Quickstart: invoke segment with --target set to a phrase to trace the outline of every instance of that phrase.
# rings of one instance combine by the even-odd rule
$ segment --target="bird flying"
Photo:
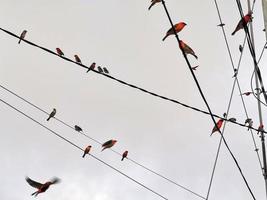
[[[217,123],[216,122],[216,127],[215,125],[213,129],[212,130],[211,136],[214,132],[221,130],[220,129],[222,125],[224,120],[223,119],[219,119]]]
[[[148,9],[149,11],[153,5],[154,6],[157,2],[158,3],[162,1],[160,0],[151,0],[151,4]]]
[[[23,30],[23,31],[20,36],[18,43],[19,45],[21,41],[21,40],[25,38],[27,31],[28,30]]]
[[[82,128],[77,125],[74,126],[74,127],[76,131],[81,132],[83,132]]]
[[[123,159],[127,157],[128,153],[128,151],[126,151],[122,154],[122,158],[121,161],[125,160]]]
[[[174,32],[172,26],[169,30],[168,30],[166,34],[162,40],[163,41],[170,35],[176,34],[174,33],[176,32],[177,33],[179,33],[187,24],[183,22],[180,22],[174,25],[175,32]]]
[[[192,49],[185,43],[181,40],[179,42],[179,46],[182,50],[183,48],[183,52],[184,50],[185,54],[189,54],[193,55],[197,60],[198,58],[193,50],[194,49]]]
[[[110,140],[106,142],[103,144],[102,145],[103,148],[102,151],[108,148],[112,148],[110,147],[114,146],[114,144],[118,141],[116,140],[112,140],[114,139]]]
[[[232,34],[233,35],[238,31],[242,29],[246,26],[248,22],[252,21],[252,12],[250,12],[244,16],[238,23],[235,29]]]
[[[81,60],[78,55],[74,55],[75,60],[77,63],[81,63]]]
[[[94,70],[96,66],[96,63],[94,61],[90,66],[87,71],[87,74],[90,70]]]
[[[63,51],[59,48],[56,48],[57,54],[61,56],[65,56],[64,55]]]
[[[90,145],[86,147],[84,151],[84,153],[82,157],[84,158],[87,153],[88,155],[91,149],[91,145]]]
[[[52,111],[47,119],[48,122],[50,118],[54,117],[56,113],[56,109],[54,108],[53,107],[53,111]]]
[[[31,179],[28,177],[25,178],[29,185],[37,189],[38,190],[30,195],[34,196],[33,195],[36,197],[39,193],[42,193],[46,191],[50,186],[50,185],[55,184],[60,182],[60,179],[56,178],[54,178],[50,181],[43,183],[44,184],[35,181]]]

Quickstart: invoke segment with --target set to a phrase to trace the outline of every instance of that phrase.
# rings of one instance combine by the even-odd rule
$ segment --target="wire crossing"
[[[152,96],[157,97],[164,100],[177,104],[192,110],[208,115],[210,115],[210,113],[201,109],[197,108],[193,106],[188,105],[177,100],[167,97],[163,96],[140,87],[133,84],[131,84],[127,82],[114,77],[110,75],[101,73],[95,70],[90,69],[90,71],[92,71],[100,75],[105,76],[105,77],[113,80],[127,86],[141,91]],[[76,62],[66,57],[64,57],[60,56],[51,50],[44,47],[38,45],[25,39],[22,39],[24,42],[32,46],[36,47],[54,55],[60,58],[70,62],[86,69],[89,69],[89,67],[83,64],[79,63]],[[224,119],[224,120],[237,125],[248,128],[246,125],[238,122],[231,121],[220,116],[216,114],[212,114],[213,117]],[[17,35],[9,31],[2,28],[0,28],[0,30],[16,38],[20,38]],[[251,127],[251,129],[257,132],[258,132],[258,128]],[[267,133],[267,131],[262,131],[265,133]]]

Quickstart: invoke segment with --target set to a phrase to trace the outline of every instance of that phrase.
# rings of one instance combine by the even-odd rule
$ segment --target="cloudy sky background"
[[[23,42],[18,46],[17,39],[0,31],[1,52],[0,69],[1,84],[49,112],[56,108],[58,118],[72,125],[78,124],[84,129],[85,133],[102,142],[113,138],[119,141],[113,149],[121,153],[128,149],[129,157],[204,196],[206,195],[218,144],[220,138],[218,134],[210,135],[213,124],[209,116],[154,97],[120,84],[96,73],[90,73],[76,65],[65,61]],[[1,0],[0,25],[4,28],[19,35],[24,29],[28,30],[26,39],[53,50],[57,47],[61,48],[66,56],[73,59],[73,54],[78,54],[85,65],[89,65],[94,62],[109,69],[111,75],[144,88],[206,110],[205,106],[201,98],[174,37],[169,37],[162,43],[162,38],[170,27],[169,22],[161,4],[156,5],[148,12],[150,1],[94,0],[23,1],[15,0]],[[3,104],[0,104],[1,135],[0,146],[1,180],[0,199],[9,200],[33,199],[30,194],[36,190],[29,186],[24,179],[26,175],[43,183],[53,176],[61,177],[62,181],[37,198],[44,200],[54,199],[63,200],[113,200],[123,199],[132,200],[141,199],[152,200],[160,198],[90,157],[81,159],[82,153],[46,130]],[[213,112],[220,115],[226,111],[233,82],[233,72],[221,30],[217,25],[219,21],[213,0],[205,1],[181,1],[167,0],[166,4],[175,23],[183,21],[188,24],[180,34],[181,38],[194,49],[199,59],[188,56],[192,66],[199,65],[196,75]],[[121,162],[119,156],[108,150],[101,152],[100,146],[54,120],[46,121],[47,116],[1,89],[0,98],[15,106],[83,148],[89,144],[93,146],[92,153],[128,175],[170,199],[199,199],[199,198],[156,176],[127,160]],[[247,129],[231,124],[227,124],[225,136],[245,175],[257,199],[265,199],[264,182],[251,137]],[[220,155],[209,199],[223,200],[228,199],[252,199],[229,153],[223,145]],[[234,36],[230,36],[240,17],[235,1],[223,1],[218,1],[235,65],[238,61],[240,53],[238,47],[243,41],[245,32],[241,31]],[[261,1],[256,1],[254,16],[254,27],[257,56],[261,50],[266,40],[263,30],[263,19]],[[252,61],[249,51],[246,47],[238,76],[243,92],[250,91],[250,79],[253,69]],[[236,88],[229,116],[235,116],[242,124],[246,118],[239,94]],[[254,126],[258,128],[257,105],[254,97],[248,96],[245,100],[249,115],[254,121]],[[260,64],[265,87],[267,72],[264,68],[267,58],[265,53]],[[242,1],[245,13],[247,10],[246,1]],[[260,138],[255,134],[257,144],[260,145]],[[266,107],[262,107],[265,122]]]

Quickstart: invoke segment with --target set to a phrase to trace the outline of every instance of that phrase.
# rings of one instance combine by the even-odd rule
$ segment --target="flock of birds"
[[[42,183],[37,182],[33,180],[26,176],[26,180],[29,185],[37,189],[38,190],[31,194],[35,196],[35,197],[39,194],[44,192],[52,185],[60,182],[60,178],[54,178],[48,182]],[[187,24],[183,22],[179,22],[169,29],[166,34],[162,40],[164,41],[168,36],[173,35],[182,31]],[[233,35],[238,31],[244,28],[252,19],[252,12],[250,12],[242,18],[238,23],[235,29],[232,34]],[[193,56],[197,59],[199,59],[191,47],[181,40],[179,40],[179,47],[183,50],[186,55],[189,54]],[[102,144],[102,151],[108,148],[112,147],[116,144],[117,140],[112,139]],[[211,132],[211,135],[216,132],[219,131],[223,124],[224,119],[219,119],[214,127]],[[89,154],[92,147],[91,144],[85,148],[82,156],[83,158],[88,154]],[[99,73],[104,73],[109,74],[109,71],[104,67],[98,66],[97,68]],[[24,30],[21,34],[18,43],[20,43],[26,37],[27,30]],[[249,118],[245,120],[245,125],[248,125],[248,130],[253,124],[253,120]],[[56,116],[56,109],[54,108],[47,119],[47,121]],[[162,0],[151,0],[151,4],[148,9],[150,10],[156,3],[162,2]],[[56,48],[56,51],[59,56],[64,56],[63,52],[60,48]],[[94,61],[88,69],[87,72],[96,68],[96,64]],[[121,162],[127,157],[129,151],[125,151],[122,155]],[[75,124],[74,129],[79,132],[83,132],[82,128]],[[82,63],[78,55],[74,55],[75,61],[78,63]],[[254,92],[246,92],[240,95],[244,95],[248,96]],[[263,125],[261,124],[258,129],[259,131],[263,131]],[[229,121],[235,122],[237,118],[230,118]],[[233,77],[237,77],[237,71],[236,69]],[[191,68],[195,71],[198,66],[196,66]],[[239,48],[240,52],[243,50],[241,45]],[[223,26],[226,24],[220,24],[217,26]],[[224,117],[226,118],[226,113],[224,113]]]

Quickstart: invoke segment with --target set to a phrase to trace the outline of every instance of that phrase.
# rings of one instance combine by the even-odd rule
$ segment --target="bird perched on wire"
[[[81,60],[78,55],[74,55],[75,61],[78,63],[82,63]]]
[[[226,25],[223,23],[216,25],[220,27],[222,27]]]
[[[168,30],[166,34],[162,40],[163,41],[170,35],[176,34],[174,33],[177,32],[175,33],[179,33],[187,24],[183,22],[180,22],[174,25],[175,32],[174,32],[173,28],[172,27]]]
[[[248,22],[252,21],[252,13],[251,11],[243,17],[238,23],[235,29],[232,34],[233,35],[238,31],[242,29],[246,26]]]
[[[122,157],[121,161],[125,160],[123,159],[126,158],[127,158],[128,152],[129,151],[125,151],[122,155]]]
[[[214,126],[214,129],[213,127],[212,132],[210,136],[215,132],[220,130],[221,127],[223,123],[224,119],[219,119],[216,124],[216,126]]]
[[[244,95],[248,96],[252,94],[254,92],[245,92],[240,95]]]
[[[184,54],[189,54],[193,55],[197,60],[198,58],[192,48],[191,48],[185,43],[181,40],[180,39],[179,44],[180,49],[184,49],[182,50],[186,53]]]
[[[237,77],[238,71],[235,67],[234,70],[234,75],[231,77],[233,78]]]
[[[229,117],[229,121],[234,122],[236,122],[236,118],[232,118],[234,117],[230,118]]]
[[[65,56],[64,55],[63,51],[59,48],[56,48],[57,54],[61,56]]]
[[[96,63],[94,61],[90,66],[87,71],[87,74],[90,70],[94,70],[96,66]]]
[[[53,111],[52,111],[47,119],[48,122],[50,118],[54,117],[56,113],[56,109],[54,108],[53,107]]]
[[[156,3],[162,2],[162,0],[151,0],[151,4],[148,9],[149,11],[153,5],[154,6]]]
[[[52,179],[52,180],[42,184],[42,183],[37,182],[33,180],[28,177],[25,178],[29,185],[37,189],[37,191],[31,194],[33,196],[34,194],[35,198],[38,194],[45,192],[50,186],[50,185],[55,184],[60,182],[60,179],[56,178],[56,177]]]
[[[243,50],[243,46],[241,45],[239,45],[239,50],[241,54]]]
[[[18,43],[19,45],[21,41],[21,40],[25,38],[27,31],[28,30],[23,30],[23,31],[20,36]]]
[[[106,67],[103,67],[103,69],[104,73],[109,74],[109,72]]]
[[[245,121],[245,125],[248,125],[248,131],[253,125],[253,120],[251,118],[247,118]]]
[[[198,65],[193,67],[192,66],[192,70],[195,70],[200,66]]]
[[[74,127],[76,131],[81,132],[83,132],[82,128],[77,125],[74,126]]]
[[[102,70],[101,66],[98,66],[97,68],[100,73],[103,73],[103,68]]]
[[[91,145],[90,145],[86,147],[84,151],[84,153],[82,157],[84,158],[87,153],[88,155],[91,149]]]
[[[102,145],[103,148],[102,151],[108,148],[110,148],[115,145],[115,144],[117,141],[118,140],[114,140],[112,139],[108,141],[103,144]]]

